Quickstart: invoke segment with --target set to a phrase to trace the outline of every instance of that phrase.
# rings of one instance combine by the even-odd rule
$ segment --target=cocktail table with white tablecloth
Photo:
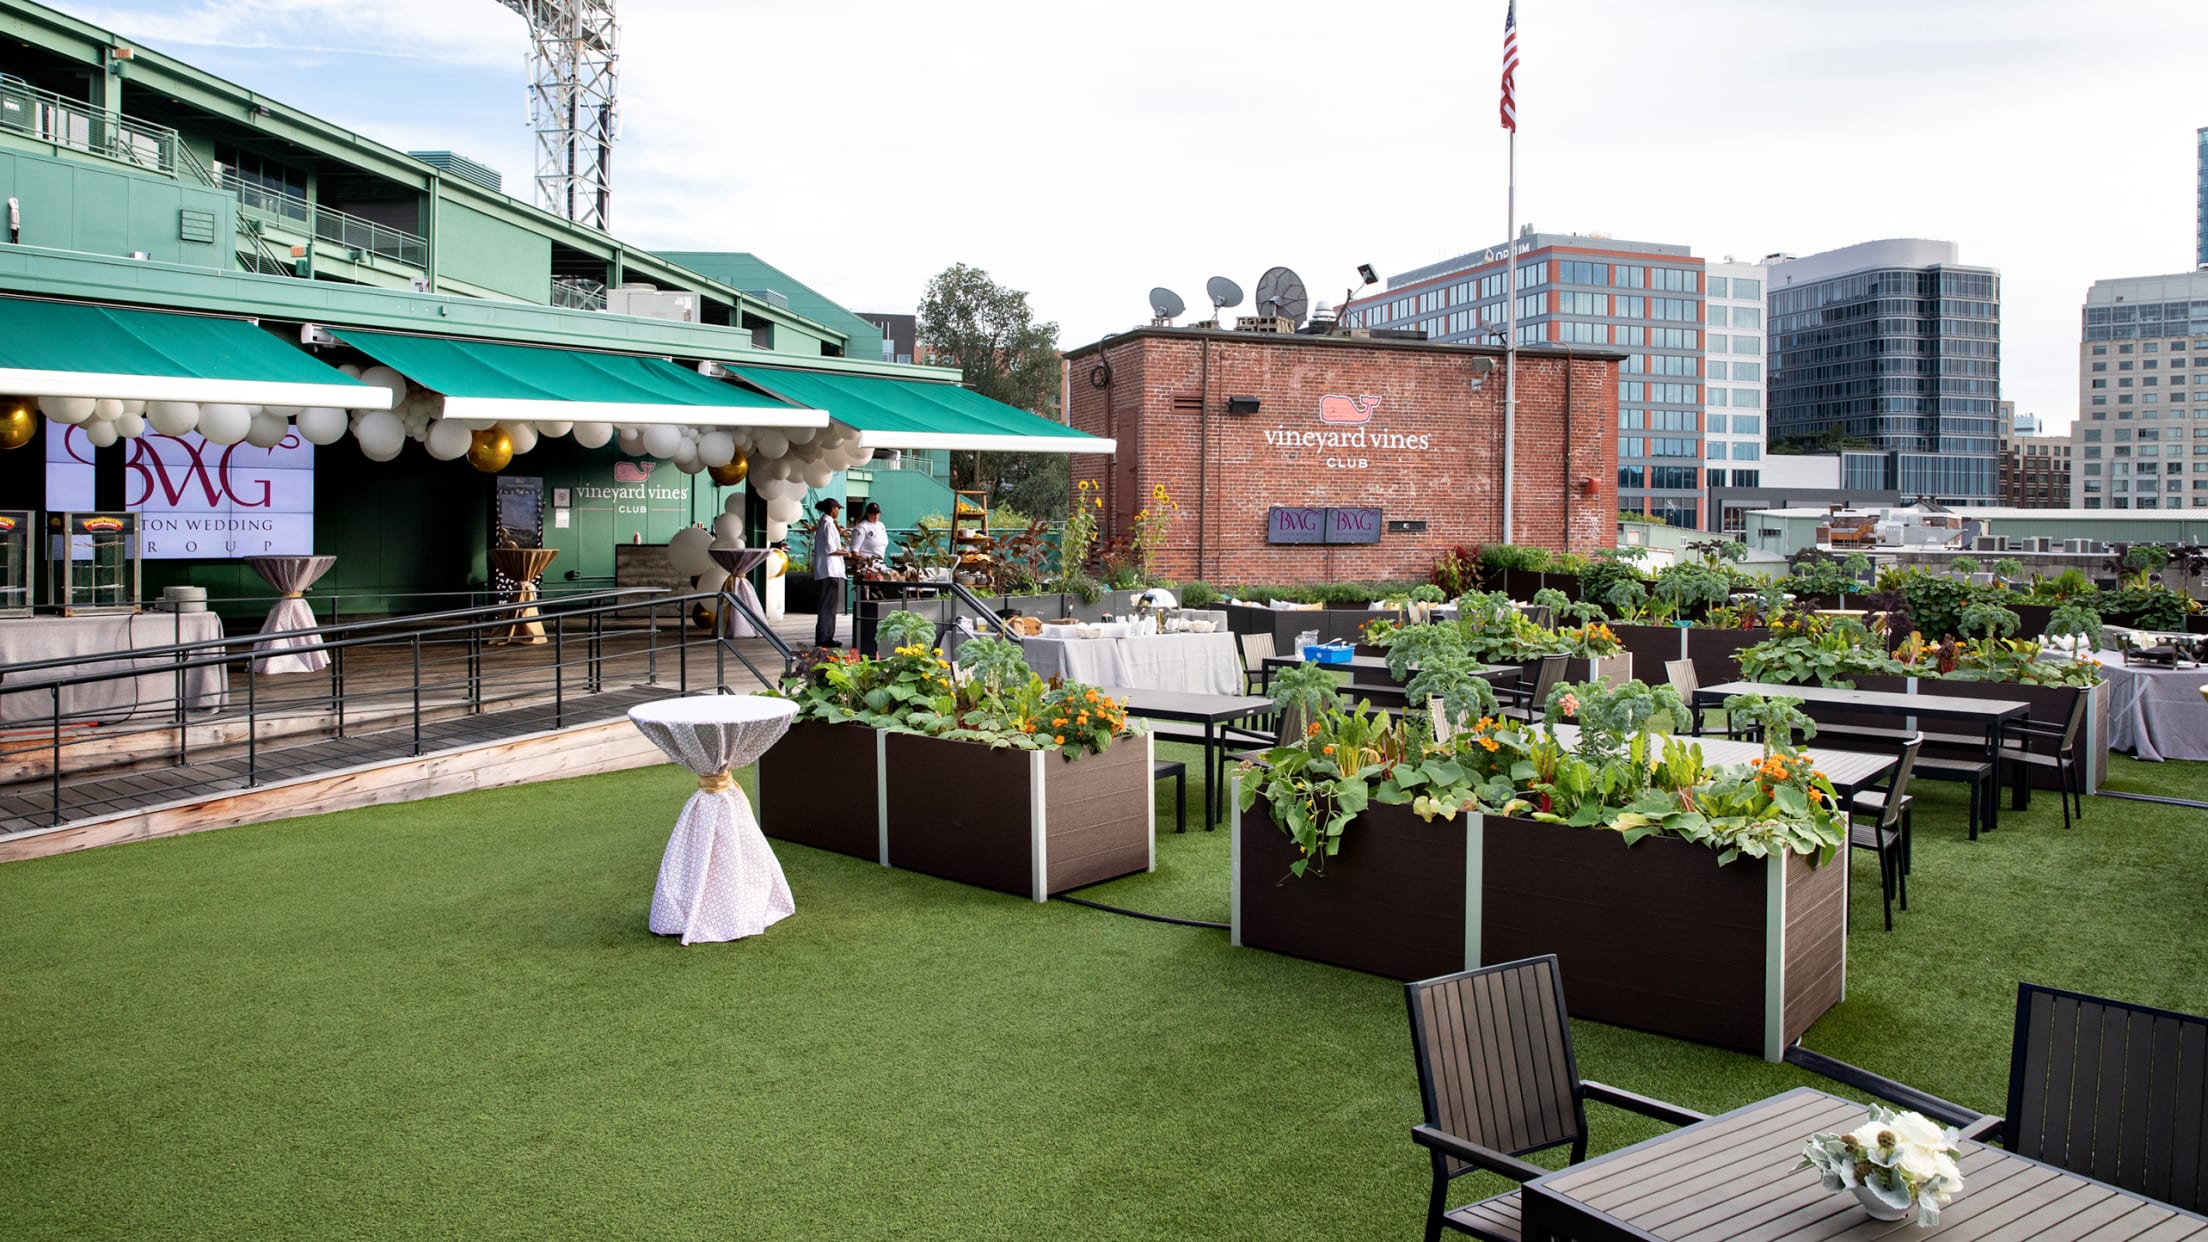
[[[1030,668],[1045,678],[1057,676],[1087,684],[1203,694],[1237,694],[1242,688],[1241,664],[1234,636],[1228,633],[1142,633],[1100,638],[1058,637],[1047,632],[1042,637],[1021,639]]]
[[[796,710],[795,702],[747,695],[711,695],[656,700],[629,709],[629,719],[669,758],[699,776],[698,787],[685,804],[663,856],[647,925],[653,933],[679,936],[683,944],[730,940],[756,935],[794,911],[794,899],[776,859],[731,772],[751,764],[788,730]]]
[[[747,575],[767,559],[771,549],[741,547],[733,548],[711,547],[707,552],[715,564],[732,576],[726,591],[736,597],[754,615],[764,619],[764,609]],[[746,621],[742,612],[724,604],[721,609],[721,630],[724,637],[737,638],[759,637],[756,627]]]
[[[281,594],[263,622],[260,633],[266,635],[313,629],[317,623],[311,607],[303,597],[306,590],[333,567],[336,557],[329,555],[289,555],[244,557],[248,566]],[[260,675],[318,671],[328,666],[329,658],[315,637],[295,635],[263,639],[256,644],[252,671]]]

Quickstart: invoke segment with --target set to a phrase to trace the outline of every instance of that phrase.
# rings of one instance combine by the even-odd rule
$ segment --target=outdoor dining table
[[[281,594],[258,631],[265,636],[315,628],[316,618],[303,593],[334,566],[336,557],[329,555],[286,555],[245,557],[248,566]],[[329,659],[316,638],[300,635],[260,639],[255,645],[251,672],[261,674],[318,671],[328,666]]]
[[[628,717],[670,759],[698,776],[697,789],[686,802],[663,855],[647,924],[653,934],[680,936],[682,944],[733,940],[755,935],[795,911],[791,890],[732,772],[753,763],[784,735],[795,716],[795,702],[748,695],[706,695],[649,701],[629,709]]]
[[[1597,1242],[1778,1242],[1781,1238],[1820,1242],[1929,1241],[1950,1233],[1973,1242],[2022,1242],[2026,1239],[2151,1239],[2155,1242],[2201,1242],[2208,1237],[2208,1218],[2028,1158],[1965,1139],[1957,1144],[1965,1188],[1939,1214],[1939,1225],[1922,1229],[1909,1222],[1872,1220],[1853,1193],[1825,1191],[1815,1171],[1799,1168],[1804,1142],[1814,1133],[1851,1131],[1866,1120],[1865,1107],[1805,1086],[1526,1182],[1519,1191],[1523,1236]]]
[[[1242,675],[1234,636],[1229,633],[1137,633],[1097,638],[1047,634],[1020,640],[1031,669],[1045,678],[1056,676],[1093,685],[1121,685],[1133,688],[1200,694],[1232,694],[1242,687]]]
[[[1980,813],[1983,828],[1989,832],[1997,826],[2001,776],[2000,750],[2006,722],[2029,716],[2030,705],[2020,700],[1977,699],[1929,694],[1855,690],[1817,686],[1739,681],[1698,688],[1694,706],[1722,708],[1723,699],[1737,694],[1801,699],[1804,710],[1815,720],[1820,712],[1849,712],[1952,722],[1981,730],[1983,741],[1981,756],[1992,768],[1991,786]]]
[[[1264,696],[1225,694],[1205,694],[1100,685],[1101,693],[1121,701],[1128,715],[1145,719],[1202,724],[1206,779],[1205,830],[1212,830],[1224,805],[1223,777],[1226,764],[1220,726],[1274,711],[1273,700]]]
[[[2130,753],[2142,760],[2208,760],[2208,667],[2158,667],[2141,663],[2126,663],[2120,653],[2102,650],[2100,674],[2109,685],[2109,749]]]
[[[1822,771],[1841,799],[1851,801],[1860,792],[1874,787],[1896,764],[1899,756],[1815,747],[1812,753],[1817,771]],[[1764,757],[1764,746],[1759,742],[1730,738],[1698,737],[1693,739],[1701,748],[1706,763],[1756,763]],[[1580,727],[1570,724],[1559,724],[1553,727],[1558,741],[1567,748],[1576,747]]]
[[[1394,684],[1385,657],[1365,656],[1352,656],[1348,661],[1323,664],[1325,668],[1347,671],[1354,683]],[[1261,684],[1269,685],[1271,674],[1281,669],[1306,663],[1299,655],[1265,657],[1261,662]],[[1506,680],[1520,676],[1523,672],[1519,667],[1507,666],[1480,666],[1475,675],[1488,680]],[[1414,664],[1407,672],[1414,677],[1418,667]]]

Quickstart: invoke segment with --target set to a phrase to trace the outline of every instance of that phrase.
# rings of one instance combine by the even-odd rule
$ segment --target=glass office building
[[[2071,494],[2074,508],[2165,509],[2208,507],[2208,342],[2208,271],[2098,281],[2090,287],[2082,313],[2080,356],[2080,415],[2072,430]]]
[[[2208,267],[2208,127],[2203,127],[2196,132],[2198,149],[2196,160],[2196,267]]]
[[[1675,526],[1700,526],[1703,504],[1704,261],[1683,245],[1635,242],[1591,235],[1526,233],[1517,240],[1519,344],[1582,345],[1618,350],[1628,356],[1620,363],[1618,501],[1621,510],[1654,514]],[[1505,333],[1508,247],[1495,246],[1390,277],[1386,291],[1347,302],[1342,311],[1343,327],[1423,330],[1431,341],[1501,344]],[[1752,333],[1728,337],[1727,345],[1761,362],[1761,324]]]
[[[1998,500],[1999,273],[1990,268],[1962,266],[1953,243],[1897,238],[1774,263],[1770,269],[1768,381],[1770,437],[1796,448],[1827,447],[1851,450],[1844,486],[1895,489],[1905,497],[1963,504],[1993,504]]]

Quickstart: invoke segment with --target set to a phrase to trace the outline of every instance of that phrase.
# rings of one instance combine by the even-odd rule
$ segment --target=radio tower
[[[536,195],[542,208],[604,233],[609,227],[612,144],[618,133],[616,106],[618,29],[614,0],[498,0],[527,20],[532,38],[530,101],[531,124],[536,136]]]

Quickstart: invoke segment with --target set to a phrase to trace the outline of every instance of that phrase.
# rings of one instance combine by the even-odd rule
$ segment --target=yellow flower
[[[1065,743],[1065,739],[1063,735],[1058,735],[1054,737],[1054,743],[1058,745],[1062,745]]]
[[[1479,744],[1484,748],[1491,753],[1499,750],[1499,743],[1490,738],[1482,737],[1477,739]]]

